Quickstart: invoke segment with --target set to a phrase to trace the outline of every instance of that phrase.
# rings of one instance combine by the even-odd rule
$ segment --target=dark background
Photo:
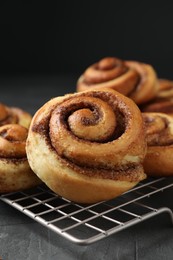
[[[173,79],[173,1],[133,1],[113,0],[84,1],[68,0],[34,1],[0,0],[0,101],[10,106],[18,106],[33,114],[46,102],[51,98],[75,90],[75,81],[85,68],[99,59],[106,56],[114,56],[124,59],[138,60],[153,65],[160,77]],[[89,246],[80,247],[69,243],[46,228],[27,218],[21,213],[0,202],[0,223],[1,227],[0,246],[0,258],[7,259],[84,259],[92,259],[94,254],[96,259],[131,259],[156,260],[172,259],[173,251],[173,235],[170,219],[165,218],[165,214],[140,223],[140,224],[111,236],[102,241]],[[161,192],[149,197],[155,196],[155,203],[165,207],[172,204],[172,190],[168,189],[162,198]]]
[[[138,60],[153,65],[160,77],[173,79],[173,1],[68,1],[12,1],[0,1],[0,24],[1,28],[0,45],[0,76],[25,75],[50,75],[71,74],[80,75],[86,67],[95,62],[99,59],[106,56],[115,56],[124,59]]]

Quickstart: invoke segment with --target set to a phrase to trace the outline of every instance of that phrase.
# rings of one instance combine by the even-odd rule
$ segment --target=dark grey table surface
[[[75,244],[58,235],[52,231],[33,220],[16,209],[8,205],[0,200],[0,259],[7,260],[33,260],[76,259],[106,259],[128,260],[132,259],[157,260],[169,260],[173,259],[173,226],[169,216],[165,213],[154,217],[110,236],[93,244],[84,246]],[[53,77],[22,77],[0,78],[0,102],[5,103],[10,106],[18,106],[26,110],[32,114],[50,98],[75,91],[75,84],[77,77],[68,75]],[[173,191],[170,189],[155,197],[155,200],[159,202],[161,200],[171,208],[173,205]]]

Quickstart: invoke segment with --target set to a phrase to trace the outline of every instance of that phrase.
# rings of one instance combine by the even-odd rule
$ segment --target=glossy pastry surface
[[[55,98],[51,100],[38,110],[34,116],[29,131],[26,149],[29,162],[34,172],[55,192],[64,197],[73,201],[84,203],[91,203],[116,197],[132,187],[146,177],[143,170],[142,163],[146,150],[146,145],[144,127],[142,117],[140,111],[133,101],[113,90],[109,89],[102,89],[71,94]]]
[[[151,65],[135,61],[128,61],[119,59],[115,57],[107,57],[88,67],[80,77],[77,82],[77,91],[82,91],[94,88],[107,87],[111,88],[129,97],[135,101],[135,103],[140,104],[144,103],[150,100],[155,97],[158,90],[158,82],[156,73],[154,69]]]
[[[140,108],[142,112],[156,112],[165,113],[169,115],[173,116],[173,81],[165,79],[159,79],[159,90],[155,98],[145,104]]]
[[[0,193],[4,193],[17,191],[22,190],[33,187],[41,183],[37,176],[33,173],[28,163],[26,155],[26,140],[28,133],[28,129],[20,125],[16,124],[7,124],[0,127]]]
[[[144,168],[147,175],[154,176],[172,176],[173,174],[173,118],[170,116],[164,113],[154,113],[149,112],[151,113],[143,113],[143,117],[145,122],[146,127],[147,143],[148,149],[147,147],[147,152],[146,156],[144,160]]]
[[[27,128],[29,127],[32,117],[29,113],[25,111],[20,108],[16,107],[10,107],[4,104],[0,103],[0,126],[8,124],[18,124],[23,126]]]

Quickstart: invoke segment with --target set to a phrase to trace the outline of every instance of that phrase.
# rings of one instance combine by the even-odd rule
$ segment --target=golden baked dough
[[[173,176],[173,118],[170,116],[164,113],[153,113],[149,112],[151,113],[143,113],[143,116],[146,127],[147,143],[148,148],[146,156],[144,160],[144,169],[147,175],[152,176]]]
[[[142,116],[139,109],[133,101],[117,92],[110,89],[97,90],[76,93],[54,98],[48,102],[36,112],[32,120],[28,136],[26,148],[28,160],[32,169],[46,185],[56,193],[70,200],[80,203],[92,203],[113,198],[128,190],[146,177],[142,165],[146,150],[145,134]]]
[[[140,108],[142,112],[158,112],[165,113],[169,115],[173,116],[173,81],[165,79],[159,79],[159,90],[155,98],[145,104],[143,104]]]
[[[146,102],[154,98],[158,90],[158,82],[156,73],[153,67],[150,65],[135,61],[125,61],[118,59],[115,57],[107,57],[88,67],[80,77],[77,82],[77,92],[88,90],[94,88],[108,87],[113,89],[129,97],[134,100],[136,104],[141,104]]]
[[[159,90],[157,94],[157,97],[160,98],[173,98],[173,82],[172,80],[164,79],[159,79]]]
[[[28,133],[28,129],[20,125],[16,124],[7,124],[0,127],[0,193],[4,193],[17,191],[26,189],[30,188],[41,183],[41,181],[32,171],[27,160],[25,146],[26,148],[26,140]]]
[[[0,103],[0,126],[8,124],[18,124],[23,126],[27,128],[29,127],[32,117],[29,113],[17,107],[11,107],[7,106],[4,104]]]

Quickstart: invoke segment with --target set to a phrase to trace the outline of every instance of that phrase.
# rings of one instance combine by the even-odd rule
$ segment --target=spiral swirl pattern
[[[26,128],[21,126],[17,124],[6,124],[8,125],[1,126],[0,129],[0,157],[13,158],[21,158],[26,157],[26,153],[25,148],[28,131]]]
[[[23,126],[27,128],[29,127],[30,123],[32,118],[30,114],[25,111],[22,110],[22,109],[15,107],[9,107],[1,103],[0,104],[0,126],[8,124],[18,124]]]
[[[159,79],[159,90],[157,95],[154,99],[147,103],[142,105],[140,108],[142,112],[156,112],[165,113],[169,115],[173,116],[173,81],[168,80],[164,79]]]
[[[33,187],[41,183],[41,181],[32,171],[29,165],[26,155],[26,141],[28,134],[28,129],[20,125],[16,124],[9,124],[0,126],[0,193],[12,192],[27,189]]]
[[[147,147],[148,145],[147,153],[144,162],[144,168],[147,174],[150,175],[157,176],[155,175],[162,176],[173,175],[173,162],[172,164],[173,158],[173,118],[170,116],[163,113],[153,113],[149,112],[151,113],[143,113],[143,116],[146,127],[147,143]]]
[[[157,76],[154,70],[150,65],[138,62],[132,61],[125,61],[118,59],[115,57],[107,57],[88,67],[80,77],[77,82],[77,91],[84,91],[92,88],[109,87],[129,97],[134,100],[137,104],[141,104],[146,102],[151,99],[155,96],[158,90],[158,83]]]
[[[27,146],[27,153],[30,164],[36,174],[51,188],[60,195],[66,196],[72,200],[79,201],[74,195],[74,189],[72,194],[68,195],[59,187],[57,183],[69,179],[73,177],[89,183],[103,181],[125,181],[131,183],[136,183],[145,177],[142,166],[142,162],[144,158],[146,145],[144,134],[143,122],[141,114],[134,102],[117,92],[110,89],[97,90],[78,93],[57,98],[55,98],[44,105],[35,115],[32,122],[28,137]],[[39,156],[45,163],[41,170],[38,161]],[[52,170],[48,177],[47,168]],[[57,179],[53,182],[55,175]],[[78,191],[82,189],[77,187]],[[84,188],[86,193],[87,187]]]
[[[159,79],[159,90],[157,96],[159,98],[173,98],[173,81],[165,79]]]

